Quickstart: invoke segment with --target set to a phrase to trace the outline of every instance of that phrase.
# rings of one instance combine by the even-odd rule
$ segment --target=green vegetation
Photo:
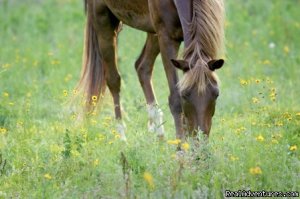
[[[75,95],[73,91],[80,74],[85,19],[82,2],[72,0],[32,1],[0,0],[0,198],[120,198],[128,196],[132,198],[222,198],[225,189],[236,190],[248,189],[255,190],[300,191],[300,162],[299,158],[300,138],[300,69],[300,32],[299,11],[300,1],[290,0],[239,1],[235,0],[227,0],[227,18],[226,25],[227,43],[226,66],[218,72],[221,81],[221,93],[219,98],[209,143],[201,141],[200,147],[195,147],[191,140],[187,140],[186,153],[181,159],[176,156],[175,131],[167,103],[168,89],[160,57],[156,62],[153,82],[156,89],[156,95],[165,116],[166,142],[158,142],[156,136],[147,132],[147,118],[145,102],[134,68],[134,63],[144,44],[145,34],[127,27],[121,32],[119,40],[119,66],[122,78],[122,102],[127,131],[128,145],[121,141],[115,129],[111,96],[107,94],[100,114],[92,115],[83,125],[77,122],[78,109],[69,108],[67,101]]]

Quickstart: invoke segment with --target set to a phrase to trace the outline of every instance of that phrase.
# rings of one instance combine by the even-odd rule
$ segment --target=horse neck
[[[192,39],[191,36],[189,29],[189,25],[192,21],[193,13],[192,0],[174,0],[174,2],[176,6],[178,14],[181,24],[183,32],[184,42],[185,47],[188,47],[190,44]]]

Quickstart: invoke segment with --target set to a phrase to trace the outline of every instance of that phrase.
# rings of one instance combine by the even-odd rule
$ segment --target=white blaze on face
[[[158,136],[163,136],[164,134],[163,117],[163,113],[161,109],[156,105],[154,104],[150,104],[152,105],[147,105],[148,116],[149,116],[148,130],[151,132],[157,133]]]
[[[124,141],[127,141],[127,139],[125,135],[126,127],[125,123],[121,121],[119,121],[116,125],[116,129],[117,131],[120,135],[120,139]]]

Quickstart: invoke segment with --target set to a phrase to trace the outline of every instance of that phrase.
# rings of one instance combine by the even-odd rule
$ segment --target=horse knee
[[[142,62],[142,58],[143,56],[142,55],[136,60],[135,65],[135,69],[138,73],[138,71]],[[143,55],[143,52],[142,53]]]

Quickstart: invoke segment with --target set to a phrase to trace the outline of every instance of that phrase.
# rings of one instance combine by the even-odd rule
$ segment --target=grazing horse
[[[92,103],[100,100],[107,84],[112,95],[114,103],[115,117],[120,123],[118,130],[124,140],[125,139],[124,126],[121,121],[122,117],[120,105],[120,89],[121,79],[117,67],[117,40],[120,24],[123,23],[136,29],[147,32],[147,39],[141,54],[135,63],[135,67],[146,99],[149,118],[149,130],[157,132],[161,138],[164,134],[162,112],[158,107],[152,86],[151,80],[154,63],[157,55],[161,54],[170,92],[169,99],[169,105],[174,121],[176,129],[176,137],[183,140],[187,131],[193,136],[200,130],[208,136],[210,131],[217,98],[219,94],[217,77],[214,71],[222,67],[224,60],[218,58],[223,47],[224,27],[224,7],[223,0],[84,0],[87,17],[83,66],[79,87],[87,96],[87,110],[92,110]],[[184,52],[182,60],[176,60],[181,41],[184,41]],[[184,74],[180,81],[176,69],[182,70]]]

